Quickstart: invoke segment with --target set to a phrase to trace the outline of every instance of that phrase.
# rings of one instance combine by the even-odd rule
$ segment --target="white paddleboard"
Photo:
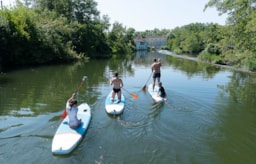
[[[81,118],[82,121],[80,126],[79,127],[75,129],[71,129],[69,126],[68,122],[69,120],[68,116],[66,116],[59,126],[54,136],[52,143],[52,153],[55,154],[67,154],[71,152],[79,143],[82,139],[83,135],[85,134],[90,122],[91,118],[91,110],[87,103],[83,103],[78,106],[78,113],[77,115],[79,120]]]
[[[105,108],[107,113],[113,115],[118,115],[122,113],[124,109],[125,105],[125,99],[122,93],[121,96],[121,100],[122,101],[118,102],[118,98],[117,95],[115,95],[114,102],[111,101],[112,91],[112,89],[106,98],[105,103]]]
[[[151,96],[155,102],[163,102],[167,100],[166,98],[161,98],[163,97],[158,96],[159,86],[156,84],[153,91],[153,84],[150,84],[148,87],[148,91]]]

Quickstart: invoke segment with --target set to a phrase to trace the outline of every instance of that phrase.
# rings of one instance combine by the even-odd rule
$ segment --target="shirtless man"
[[[161,63],[159,59],[157,62],[157,58],[156,60],[155,58],[151,66],[151,67],[153,74],[153,88],[152,88],[154,92],[155,83],[156,79],[158,80],[158,84],[159,84],[161,75],[161,70],[160,72]]]
[[[110,81],[110,85],[113,85],[113,88],[111,101],[114,101],[114,98],[117,93],[118,96],[118,104],[121,100],[121,88],[123,87],[123,83],[121,79],[119,77],[118,79],[118,74],[117,71],[114,75],[114,76]]]

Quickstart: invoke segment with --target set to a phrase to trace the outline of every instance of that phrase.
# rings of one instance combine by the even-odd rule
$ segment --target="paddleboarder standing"
[[[113,85],[113,88],[111,101],[114,102],[114,98],[117,93],[118,99],[118,104],[121,100],[121,89],[123,86],[122,78],[121,80],[118,76],[118,73],[116,72],[115,71],[114,76],[110,81],[110,85]]]
[[[156,60],[158,59],[154,59],[152,64],[151,67],[153,74],[153,88],[152,88],[154,92],[155,82],[157,78],[158,84],[160,83],[161,71],[160,69],[161,65],[160,59]]]

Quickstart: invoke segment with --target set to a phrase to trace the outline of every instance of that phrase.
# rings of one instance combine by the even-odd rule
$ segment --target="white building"
[[[145,42],[144,38],[143,38],[140,36],[135,39],[134,40],[135,46],[136,44],[136,49],[139,50],[147,50],[148,46],[147,42]]]
[[[140,36],[135,39],[134,40],[136,47],[137,50],[145,50],[149,47],[156,49],[161,49],[161,47],[166,47],[167,43],[167,37],[165,36],[148,36],[144,38],[143,38]]]
[[[166,47],[167,43],[167,37],[165,36],[147,36],[145,39],[146,43],[147,42],[149,47],[157,49],[161,49],[161,47]]]

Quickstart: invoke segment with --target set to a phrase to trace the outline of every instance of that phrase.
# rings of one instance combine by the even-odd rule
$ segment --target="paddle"
[[[130,93],[129,91],[124,88],[121,88],[130,94],[134,99],[138,99],[138,95]]]
[[[87,76],[83,76],[82,80],[78,86],[75,92],[76,93],[77,93],[83,84],[85,80],[86,78],[87,80]],[[61,115],[61,118],[64,119],[67,115],[66,108]]]
[[[143,87],[142,90],[145,91],[146,90],[146,86],[151,77],[153,72],[152,71],[146,83]]]

